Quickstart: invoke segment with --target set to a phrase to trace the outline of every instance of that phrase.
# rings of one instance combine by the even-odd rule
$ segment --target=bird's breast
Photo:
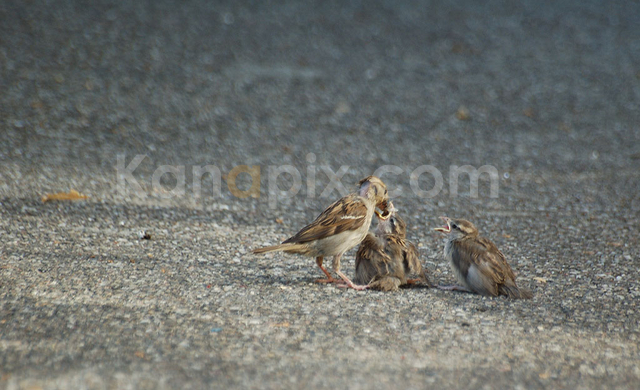
[[[460,267],[460,259],[453,259],[454,252],[453,248],[455,244],[454,240],[447,240],[444,247],[444,255],[445,259],[449,262],[452,270],[459,284],[467,288],[467,282],[466,277]]]

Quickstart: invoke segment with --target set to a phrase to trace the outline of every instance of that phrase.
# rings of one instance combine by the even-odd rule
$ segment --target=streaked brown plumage
[[[477,228],[469,221],[462,219],[451,219],[447,217],[441,217],[446,223],[445,227],[434,229],[449,234],[449,238],[445,244],[444,251],[445,258],[449,261],[458,281],[464,287],[454,286],[443,287],[443,289],[454,289],[471,291],[481,295],[492,296],[504,295],[516,299],[529,299],[533,296],[530,290],[518,287],[515,281],[515,276],[505,257],[491,241],[483,237],[479,236]]]
[[[375,234],[369,233],[359,247],[356,257],[356,269],[354,282],[360,284],[368,284],[370,288],[385,291],[396,291],[400,286],[420,280],[430,285],[429,281],[419,259],[419,252],[413,244],[406,240],[406,223],[392,210],[390,217],[384,220],[379,219],[378,225]],[[406,279],[411,274],[418,276],[416,280]],[[393,209],[391,202],[389,202],[390,208]]]
[[[365,289],[366,286],[354,285],[349,278],[340,271],[340,261],[342,254],[362,241],[368,232],[376,207],[385,212],[387,208],[388,194],[385,184],[378,178],[374,176],[370,176],[358,182],[359,188],[357,192],[346,196],[333,203],[326,209],[310,224],[301,229],[298,233],[278,245],[255,249],[253,253],[258,254],[279,251],[301,254],[315,257],[317,264],[328,278],[319,280],[317,282],[337,282],[326,269],[323,265],[323,257],[328,256],[333,256],[333,270],[344,282],[349,287],[360,290]]]

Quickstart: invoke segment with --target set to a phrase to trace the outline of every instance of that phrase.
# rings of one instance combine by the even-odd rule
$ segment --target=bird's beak
[[[445,216],[441,216],[440,218],[446,223],[446,226],[442,227],[434,228],[435,231],[437,231],[445,233],[450,233],[451,231],[451,219]]]
[[[376,209],[374,211],[377,217],[381,220],[387,220],[393,213],[397,212],[397,209],[392,205],[394,204],[390,201],[389,201],[385,203],[383,211],[381,212]]]
[[[388,219],[390,215],[390,213],[386,212],[381,213],[381,212],[376,209],[375,211],[374,211],[376,215],[379,219],[384,220]]]

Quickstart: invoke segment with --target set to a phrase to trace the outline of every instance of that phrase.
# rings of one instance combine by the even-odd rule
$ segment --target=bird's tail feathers
[[[502,285],[504,286],[500,286],[500,294],[506,295],[510,298],[515,299],[531,299],[533,296],[531,290],[524,288],[519,287],[515,285],[510,286],[506,285]]]
[[[306,244],[292,243],[286,243],[282,244],[253,249],[252,253],[257,254],[262,254],[271,252],[282,251],[290,253],[299,253],[304,252],[307,248]]]

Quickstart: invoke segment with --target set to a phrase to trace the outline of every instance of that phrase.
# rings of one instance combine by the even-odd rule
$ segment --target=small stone
[[[464,121],[468,121],[471,119],[470,114],[468,110],[465,106],[460,106],[456,112],[456,114],[455,115],[458,120]]]

